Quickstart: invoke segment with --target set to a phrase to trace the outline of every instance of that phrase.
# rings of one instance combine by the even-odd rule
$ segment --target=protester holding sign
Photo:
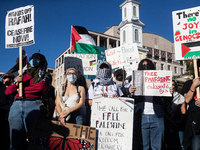
[[[197,97],[195,88],[196,89],[200,84],[200,77],[198,77],[193,80],[190,80],[186,81],[182,89],[181,94],[183,94],[185,98],[185,102],[190,105],[187,111],[187,120],[183,143],[183,145],[186,149],[187,148],[190,146],[191,146],[192,150],[196,150],[200,149],[200,143],[199,145],[200,135],[200,98]],[[197,62],[198,72],[199,75],[200,73],[200,58]]]
[[[164,118],[163,105],[163,101],[166,101],[167,98],[162,97],[148,96],[134,96],[135,102],[135,108],[134,129],[134,145],[135,149],[139,149],[148,150],[151,145],[152,150],[161,150],[164,138]],[[155,67],[152,61],[148,59],[144,59],[140,61],[138,68],[138,70],[155,70]],[[135,88],[135,86],[131,86],[129,89],[129,92],[132,93],[139,89]],[[171,88],[170,92],[172,95],[173,91],[172,88]]]
[[[96,77],[93,81],[91,86],[89,88],[87,98],[89,105],[92,106],[92,100],[94,96],[95,95],[100,94],[105,97],[111,96],[114,97],[122,96],[123,94],[119,87],[114,83],[112,76],[112,68],[110,64],[106,61],[102,61],[98,66],[98,71],[97,69]]]
[[[58,90],[58,92],[56,98],[56,109],[58,113],[58,117],[61,122],[64,123],[66,122],[71,123],[82,125],[83,125],[84,119],[81,113],[80,114],[80,109],[84,106],[85,100],[85,88],[82,86],[78,86],[77,79],[77,77],[78,73],[76,69],[72,68],[68,68],[65,73],[66,73],[66,79],[67,79],[63,90]]]
[[[29,61],[29,67],[23,75],[21,75],[17,76],[17,82],[7,87],[6,91],[6,95],[13,94],[15,94],[15,98],[13,103],[10,109],[9,116],[8,121],[9,119],[10,129],[10,149],[23,149],[25,140],[28,135],[28,139],[30,140],[35,119],[40,117],[40,112],[41,96],[45,93],[48,88],[49,83],[51,83],[51,75],[46,72],[47,66],[47,62],[45,56],[41,54],[37,53],[36,53],[34,54],[33,54]],[[19,83],[22,82],[23,88],[23,97],[19,97]]]

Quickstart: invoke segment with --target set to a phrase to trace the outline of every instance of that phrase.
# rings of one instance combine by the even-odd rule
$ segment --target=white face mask
[[[76,79],[77,81],[77,76],[73,74],[69,74],[71,75],[67,75],[67,80],[71,83],[75,83]]]

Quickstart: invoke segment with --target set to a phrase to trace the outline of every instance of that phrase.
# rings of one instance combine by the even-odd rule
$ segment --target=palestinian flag
[[[182,57],[187,58],[187,57],[200,56],[200,41],[198,41],[196,42],[182,43],[181,44],[182,53]]]
[[[88,31],[83,27],[79,26],[72,26],[71,29],[71,35],[70,48],[70,52],[82,53],[89,54],[99,54],[99,52],[97,48],[93,38],[89,35]]]
[[[96,65],[97,64],[96,60],[93,60],[89,62],[90,64],[90,66]]]

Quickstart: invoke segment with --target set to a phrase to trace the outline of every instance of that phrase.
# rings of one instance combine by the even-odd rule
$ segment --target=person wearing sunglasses
[[[0,95],[0,127],[0,141],[1,149],[9,149],[9,130],[8,115],[11,103],[13,100],[13,96],[11,95],[5,95],[5,91],[8,86],[13,82],[14,76],[13,74],[9,73],[1,73],[2,77],[1,76],[2,82],[1,80]]]
[[[29,142],[31,137],[31,136],[35,119],[40,118],[41,113],[40,106],[42,102],[41,96],[42,98],[42,96],[47,90],[52,81],[51,76],[50,74],[46,72],[47,66],[47,62],[45,56],[39,53],[35,53],[30,57],[29,62],[29,66],[25,73],[22,75],[17,76],[17,82],[7,87],[6,92],[7,95],[11,94],[15,94],[14,101],[10,109],[8,120],[9,120],[10,130],[10,149],[16,150],[20,150],[24,149],[24,143],[27,137],[28,137]],[[22,92],[22,97],[19,96],[19,83],[22,83],[23,93]]]

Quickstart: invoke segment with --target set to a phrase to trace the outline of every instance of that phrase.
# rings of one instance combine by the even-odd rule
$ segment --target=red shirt
[[[37,83],[33,84],[32,85],[33,79],[33,77],[29,75],[27,73],[23,75],[23,81],[22,85],[23,89],[23,97],[26,98],[39,98],[41,97],[43,93],[45,93],[48,87],[45,81],[41,81]],[[17,88],[15,84],[11,85],[6,88],[6,95],[12,94],[16,92]],[[19,97],[19,93],[18,92],[15,96],[15,98]]]

